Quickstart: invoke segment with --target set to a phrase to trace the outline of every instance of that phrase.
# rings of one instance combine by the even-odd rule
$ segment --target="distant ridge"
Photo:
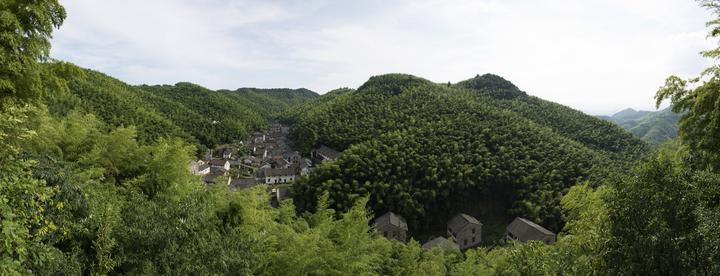
[[[670,107],[657,111],[639,111],[631,108],[625,109],[616,113],[611,116],[597,116],[599,118],[615,123],[630,132],[634,135],[653,145],[658,145],[670,140],[677,138],[678,121],[682,115],[672,112]]]

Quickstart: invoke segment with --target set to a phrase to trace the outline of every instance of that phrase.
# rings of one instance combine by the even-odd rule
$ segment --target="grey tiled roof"
[[[555,236],[555,234],[547,229],[529,220],[523,218],[517,217],[512,223],[507,226],[506,230],[517,238],[522,241],[533,240],[541,240],[546,237],[551,236]]]
[[[263,170],[263,175],[267,177],[274,176],[275,176],[297,175],[295,169],[291,168],[276,168],[278,169],[270,168],[272,169],[267,169]]]
[[[224,166],[227,161],[226,160],[218,159],[213,159],[215,160],[211,160],[209,163],[214,166]]]
[[[328,158],[332,159],[336,159],[340,154],[340,152],[323,145],[322,145],[317,149],[314,151]]]
[[[230,186],[231,188],[240,189],[245,189],[253,187],[259,184],[258,183],[255,179],[248,179],[236,178],[231,180]]]
[[[407,222],[406,221],[403,217],[392,212],[388,212],[383,215],[375,219],[374,222],[375,225],[392,225],[400,228],[406,231],[408,230]]]
[[[447,224],[448,228],[452,229],[453,232],[458,232],[460,231],[468,225],[482,225],[482,223],[475,218],[469,215],[463,213],[459,213],[453,217]]]

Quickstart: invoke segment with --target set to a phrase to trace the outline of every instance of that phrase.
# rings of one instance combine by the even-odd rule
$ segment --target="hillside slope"
[[[552,102],[528,95],[506,80],[496,75],[488,74],[457,83],[457,87],[468,89],[493,98],[496,105],[501,108],[513,111],[530,120],[539,124],[550,128],[563,137],[576,141],[591,149],[610,155],[614,158],[632,160],[644,153],[647,149],[641,141],[624,132],[616,126],[571,108]],[[505,95],[516,95],[511,98]]]
[[[334,207],[346,210],[357,197],[369,196],[369,206],[379,214],[390,210],[405,215],[415,234],[437,233],[443,229],[445,220],[460,211],[472,213],[482,220],[499,216],[501,221],[515,215],[528,217],[556,230],[563,225],[558,202],[561,196],[572,184],[601,175],[611,168],[622,167],[643,155],[647,149],[644,143],[612,124],[559,105],[528,96],[508,82],[492,76],[483,76],[453,85],[437,84],[411,75],[391,74],[373,77],[356,90],[349,90],[333,94],[330,99],[317,98],[291,112],[294,123],[291,138],[299,149],[307,151],[314,145],[323,144],[345,151],[337,161],[322,166],[305,179],[296,184],[296,202],[300,208],[312,209],[317,196],[327,192]]]
[[[101,73],[67,64],[62,67],[56,64],[47,64],[58,68],[56,73],[62,76],[69,89],[69,94],[53,98],[52,102],[47,103],[53,113],[64,114],[76,109],[93,114],[111,126],[135,126],[138,130],[138,139],[143,142],[154,141],[162,137],[181,137],[190,142],[210,147],[245,137],[249,132],[266,128],[268,120],[277,118],[283,110],[302,103],[319,95],[307,89],[268,89],[244,88],[233,91],[227,90],[214,91],[192,83],[180,83],[173,85],[133,86]],[[60,69],[67,70],[67,66],[73,67],[79,73],[69,74],[61,74]]]
[[[636,136],[653,145],[659,145],[666,141],[677,138],[679,118],[683,115],[675,113],[669,107],[662,110],[656,111],[638,111],[629,108],[612,115],[613,116],[597,116],[600,118],[617,124]]]

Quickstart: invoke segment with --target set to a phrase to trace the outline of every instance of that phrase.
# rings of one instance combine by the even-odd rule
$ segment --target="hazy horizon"
[[[188,81],[213,89],[234,89],[242,87],[268,87],[307,88],[321,94],[339,87],[356,88],[373,75],[398,72],[411,74],[437,82],[456,82],[481,74],[490,73],[502,76],[530,94],[596,115],[610,115],[623,109],[654,110],[653,96],[666,77],[673,74],[688,77],[696,75],[710,63],[698,54],[714,45],[706,37],[705,22],[711,19],[710,13],[698,7],[694,1],[680,0],[648,1],[584,1],[580,3],[564,0],[538,1],[469,1],[461,3],[447,3],[443,1],[356,2],[350,1],[152,1],[63,1],[69,17],[54,37],[52,56],[103,72],[131,84],[171,84]]]

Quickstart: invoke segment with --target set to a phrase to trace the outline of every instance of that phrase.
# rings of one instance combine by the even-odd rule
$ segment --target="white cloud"
[[[704,23],[711,17],[691,0],[598,0],[582,1],[562,0],[528,1],[515,0],[455,1],[241,1],[220,0],[204,1],[77,0],[65,2],[69,17],[54,39],[54,56],[102,71],[131,83],[171,83],[188,80],[211,88],[262,87],[306,87],[322,92],[342,86],[357,87],[372,75],[393,72],[411,73],[437,82],[456,81],[487,72],[502,75],[531,94],[592,113],[609,113],[627,107],[646,109],[652,108],[652,95],[669,74],[692,76],[708,64],[696,53],[713,45],[705,39]]]

